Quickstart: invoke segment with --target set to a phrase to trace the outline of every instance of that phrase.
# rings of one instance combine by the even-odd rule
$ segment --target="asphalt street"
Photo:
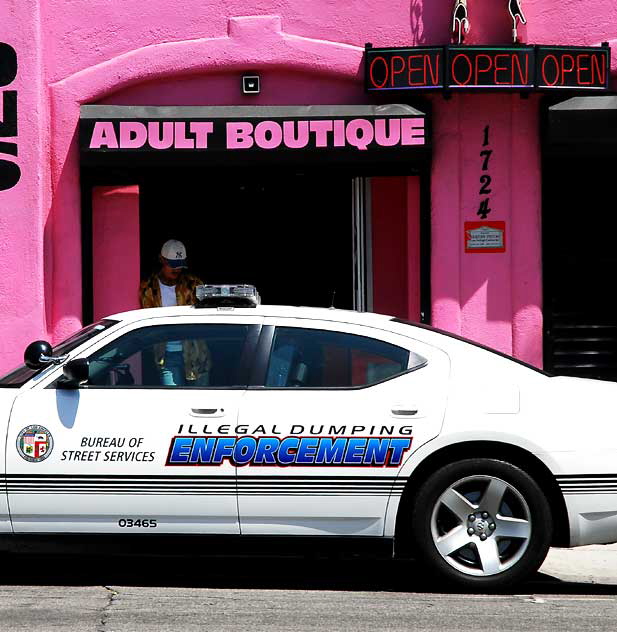
[[[486,595],[451,592],[427,578],[421,568],[412,562],[302,560],[269,558],[210,559],[193,557],[157,559],[19,556],[7,559],[0,576],[0,631],[28,630],[117,632],[198,630],[219,631],[270,630],[337,630],[370,631],[381,630],[454,631],[485,630],[514,631],[613,631],[617,620],[617,548],[593,547],[581,550],[552,552],[541,572],[515,590]]]

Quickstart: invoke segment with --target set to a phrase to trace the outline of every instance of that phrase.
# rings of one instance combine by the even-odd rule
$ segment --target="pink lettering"
[[[400,119],[376,119],[375,124],[375,140],[378,145],[387,147],[396,145],[400,142],[401,134],[401,124]],[[389,129],[389,133],[385,131],[388,124]]]
[[[195,149],[195,143],[194,139],[186,137],[186,122],[175,122],[174,125],[175,130],[174,149]]]
[[[254,136],[257,146],[263,149],[275,149],[281,145],[283,136],[282,130],[280,124],[274,121],[262,121],[255,126]]]
[[[308,121],[283,121],[283,137],[285,146],[289,148],[296,149],[306,147],[309,141],[309,125]],[[296,132],[296,125],[297,127],[297,135]]]
[[[172,122],[148,122],[148,141],[150,146],[154,149],[168,149],[172,147],[174,139],[174,128]]]
[[[111,149],[118,149],[118,142],[112,122],[96,122],[93,131],[89,147],[92,149],[98,149],[104,146]]]
[[[227,144],[227,149],[243,149],[250,148],[254,145],[254,140],[252,136],[253,128],[252,124],[248,122],[228,122],[226,126]]]
[[[335,120],[334,123],[334,143],[333,143],[335,147],[345,147],[345,122],[342,120]]]
[[[148,135],[146,125],[142,123],[134,121],[123,121],[119,123],[120,133],[120,148],[125,149],[137,149],[142,147],[146,144]]]
[[[416,118],[405,118],[401,119],[401,145],[425,145],[424,130],[424,118],[414,117]]]
[[[331,132],[333,128],[333,124],[332,120],[315,120],[310,122],[310,131],[315,133],[315,147],[327,147],[328,141],[328,132]]]
[[[195,135],[196,139],[195,146],[198,149],[207,149],[208,145],[208,135],[213,132],[213,122],[191,122],[189,128],[191,133]]]
[[[346,133],[347,143],[361,150],[366,150],[369,144],[373,141],[374,135],[374,131],[371,122],[365,119],[354,119],[347,124]]]

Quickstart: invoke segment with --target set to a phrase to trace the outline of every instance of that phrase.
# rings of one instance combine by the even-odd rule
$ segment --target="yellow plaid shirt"
[[[197,339],[183,341],[183,349],[185,376],[187,381],[197,385],[201,384],[207,378],[211,365],[211,356],[205,341]],[[196,300],[195,289],[203,283],[199,278],[187,272],[182,272],[175,285],[177,305],[193,305]],[[141,308],[161,307],[162,303],[158,273],[154,273],[147,280],[140,282],[139,297]],[[162,367],[165,365],[165,342],[155,346],[155,358],[158,365]],[[207,386],[207,382],[201,385]]]

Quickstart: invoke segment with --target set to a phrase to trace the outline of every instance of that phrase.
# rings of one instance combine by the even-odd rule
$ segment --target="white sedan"
[[[0,379],[0,415],[8,426],[0,434],[4,488],[0,496],[0,529],[5,543],[43,536],[152,535],[293,536],[296,542],[349,538],[359,544],[386,543],[393,556],[415,556],[440,577],[463,586],[484,589],[518,582],[540,567],[549,547],[617,542],[617,384],[548,375],[499,354],[437,330],[382,315],[326,309],[266,306],[236,307],[228,301],[204,301],[201,307],[162,308],[121,313],[85,328],[54,349],[39,340],[26,349],[26,364]]]

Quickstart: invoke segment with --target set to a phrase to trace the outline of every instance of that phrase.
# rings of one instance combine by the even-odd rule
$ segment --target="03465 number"
[[[118,526],[122,528],[157,528],[157,519],[139,519],[123,518],[118,520]]]

